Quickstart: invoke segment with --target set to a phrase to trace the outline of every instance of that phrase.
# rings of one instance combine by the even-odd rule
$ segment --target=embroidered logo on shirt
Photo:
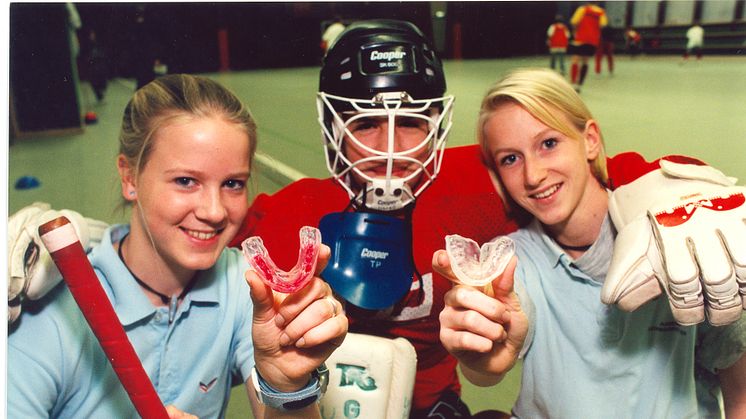
[[[206,384],[202,382],[200,382],[199,388],[201,392],[206,393],[210,391],[214,386],[217,381],[217,376],[210,381]]]

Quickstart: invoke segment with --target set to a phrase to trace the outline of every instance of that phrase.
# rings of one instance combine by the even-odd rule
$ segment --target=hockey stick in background
[[[86,255],[73,226],[67,218],[62,216],[39,226],[39,235],[57,267],[85,318],[95,335],[139,415],[146,419],[168,419],[168,414],[145,371],[120,322]]]

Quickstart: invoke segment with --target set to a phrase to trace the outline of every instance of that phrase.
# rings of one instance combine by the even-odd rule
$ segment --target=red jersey
[[[417,369],[413,399],[413,410],[431,407],[443,392],[450,389],[460,395],[460,386],[456,370],[457,361],[443,347],[439,339],[439,313],[444,309],[444,294],[453,286],[448,280],[434,273],[431,266],[433,252],[444,247],[446,234],[457,234],[474,239],[480,245],[499,235],[508,234],[517,228],[515,223],[507,218],[502,202],[481,159],[479,146],[473,145],[446,149],[439,175],[432,185],[418,197],[412,216],[413,256],[416,269],[422,277],[422,292],[419,279],[414,275],[410,291],[391,313],[356,310],[348,306],[347,312],[350,322],[350,331],[391,338],[404,337],[413,345],[417,353]],[[242,226],[231,244],[237,248],[246,237],[257,235],[261,236],[269,254],[281,269],[289,269],[296,263],[298,255],[298,230],[305,225],[318,227],[321,218],[330,213],[343,211],[349,204],[348,194],[332,179],[316,179],[306,178],[292,183],[273,195],[260,194],[254,201]],[[657,167],[650,165],[638,154],[626,153],[608,160],[609,173],[621,180],[611,184],[617,186],[626,183]],[[636,170],[619,170],[620,165],[635,166]]]
[[[575,28],[573,43],[576,45],[589,44],[595,46],[599,46],[601,35],[601,28],[607,25],[607,17],[604,9],[598,6],[590,4],[582,6],[577,9],[573,15],[571,23]]]
[[[570,34],[568,28],[562,23],[558,22],[553,24],[549,27],[547,32],[548,44],[550,50],[565,50],[569,42],[569,38]]]
[[[456,371],[456,361],[442,346],[439,339],[439,313],[444,309],[444,295],[452,286],[450,281],[434,273],[431,266],[433,252],[444,247],[446,234],[457,234],[471,238],[481,244],[499,235],[508,234],[516,229],[516,225],[507,219],[502,203],[480,158],[480,149],[476,146],[465,146],[446,149],[438,178],[417,199],[412,216],[413,255],[415,266],[422,278],[422,292],[419,279],[414,277],[410,291],[391,313],[347,309],[351,332],[369,334],[386,337],[404,337],[411,342],[417,353],[417,372],[413,400],[413,410],[432,406],[447,388],[460,394],[460,386]],[[320,219],[326,214],[343,211],[349,203],[348,195],[334,180],[330,179],[300,179],[272,195],[262,194],[256,197],[241,229],[231,245],[238,246],[243,239],[255,235],[261,236],[269,254],[281,269],[289,269],[296,263],[298,254],[298,230],[305,225],[318,226]]]

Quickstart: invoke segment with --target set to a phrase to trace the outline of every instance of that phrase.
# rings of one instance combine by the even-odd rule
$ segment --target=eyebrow
[[[536,133],[531,136],[532,141],[539,140],[544,140],[550,133],[553,134],[565,135],[557,130],[550,127],[545,127],[547,128],[542,129]],[[493,157],[497,157],[497,153],[502,153],[509,152],[507,153],[517,152],[518,150],[512,147],[508,147],[504,148],[497,148],[491,153]]]
[[[199,171],[191,169],[181,169],[177,168],[175,169],[168,169],[163,172],[169,175],[179,175],[185,177],[200,177],[204,172]],[[225,177],[229,179],[234,178],[250,178],[250,170],[247,171],[242,171],[231,173]]]

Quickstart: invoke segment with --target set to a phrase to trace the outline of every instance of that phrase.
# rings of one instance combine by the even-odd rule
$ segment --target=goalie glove
[[[44,246],[38,234],[38,227],[42,224],[60,216],[66,216],[72,223],[86,251],[100,243],[103,232],[109,226],[104,222],[84,217],[75,211],[67,210],[54,211],[47,203],[37,202],[21,209],[9,217],[8,224],[8,323],[12,323],[20,316],[22,302],[27,299],[34,300],[41,298],[63,279],[53,262],[49,253]]]
[[[744,199],[746,188],[735,185],[735,179],[727,177],[721,172],[709,166],[661,160],[659,168],[612,192],[608,209],[618,234],[610,267],[602,292],[602,301],[607,304],[616,304],[625,311],[632,311],[664,292],[669,302],[674,318],[680,325],[694,325],[706,319],[715,326],[728,324],[739,319],[746,304],[746,206]]]

